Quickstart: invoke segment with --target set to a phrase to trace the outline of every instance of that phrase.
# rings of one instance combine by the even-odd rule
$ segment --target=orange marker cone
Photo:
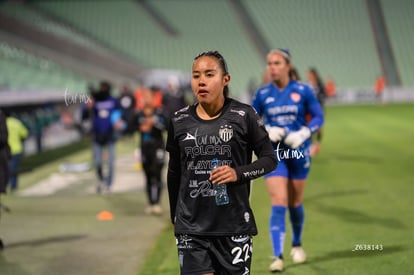
[[[111,212],[107,211],[101,211],[101,212],[97,214],[97,219],[102,221],[107,220],[112,220],[114,219],[114,215]]]

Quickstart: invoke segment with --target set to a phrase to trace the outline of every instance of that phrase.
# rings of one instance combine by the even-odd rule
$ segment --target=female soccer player
[[[250,181],[273,170],[277,163],[270,140],[264,127],[253,108],[228,97],[230,77],[224,57],[218,51],[207,51],[195,57],[192,68],[192,88],[197,102],[174,113],[169,128],[166,148],[170,155],[167,179],[170,203],[171,219],[175,228],[181,274],[207,275],[218,274],[250,274],[252,236],[258,233],[249,201]],[[256,154],[257,160],[252,163],[252,151]]]
[[[325,85],[316,68],[312,67],[308,69],[307,76],[310,85],[315,93],[316,97],[318,100],[322,108],[323,111],[324,109],[325,102],[326,96],[326,92]],[[310,152],[311,156],[314,156],[319,153],[320,149],[320,144],[322,140],[323,128],[322,130],[322,126],[313,136],[316,138],[312,138],[313,141],[310,147]]]
[[[272,242],[274,258],[269,268],[271,272],[283,271],[283,249],[285,234],[285,213],[288,206],[293,234],[291,255],[294,263],[302,263],[307,259],[301,243],[304,218],[304,211],[302,200],[306,180],[310,167],[309,147],[311,134],[320,128],[324,120],[322,110],[312,90],[309,86],[293,80],[289,76],[291,58],[288,50],[277,49],[271,51],[267,56],[267,70],[271,78],[270,83],[258,89],[253,100],[253,106],[261,117],[262,116],[275,150],[275,154],[279,161],[278,167],[273,171],[265,176],[266,182],[272,205],[270,220],[270,233]],[[306,113],[311,113],[312,118],[307,124],[305,118]]]

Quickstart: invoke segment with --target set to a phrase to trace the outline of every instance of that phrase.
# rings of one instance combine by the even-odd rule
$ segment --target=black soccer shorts
[[[183,234],[176,237],[180,267],[180,275],[197,275],[214,272],[217,275],[249,275],[250,271],[252,255],[252,236],[246,235],[221,237],[207,236],[199,236]]]

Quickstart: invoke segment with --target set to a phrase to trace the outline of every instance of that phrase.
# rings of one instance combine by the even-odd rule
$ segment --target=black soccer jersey
[[[240,234],[257,235],[257,230],[253,214],[249,202],[250,180],[261,176],[273,170],[276,165],[275,155],[267,133],[255,111],[252,107],[232,99],[226,99],[221,115],[213,120],[203,120],[198,117],[195,110],[196,104],[177,111],[172,117],[169,126],[166,150],[170,152],[170,161],[168,175],[168,185],[172,220],[175,224],[175,234],[193,234],[209,236],[228,236]],[[213,168],[212,163],[217,158],[220,165],[228,165],[236,170],[238,181],[226,184],[229,198],[229,204],[223,205],[216,205],[214,188],[209,179],[210,173]],[[256,154],[257,160],[252,163],[252,151]]]

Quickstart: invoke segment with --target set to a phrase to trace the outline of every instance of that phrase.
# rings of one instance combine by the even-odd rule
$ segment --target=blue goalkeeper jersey
[[[272,82],[259,88],[256,92],[253,99],[253,106],[258,113],[260,117],[263,117],[265,125],[285,128],[287,133],[299,130],[302,126],[306,126],[310,129],[312,133],[316,132],[323,124],[324,118],[322,109],[312,89],[309,85],[291,79],[289,83],[284,89],[280,90]],[[307,113],[311,117],[309,121],[306,120]]]

